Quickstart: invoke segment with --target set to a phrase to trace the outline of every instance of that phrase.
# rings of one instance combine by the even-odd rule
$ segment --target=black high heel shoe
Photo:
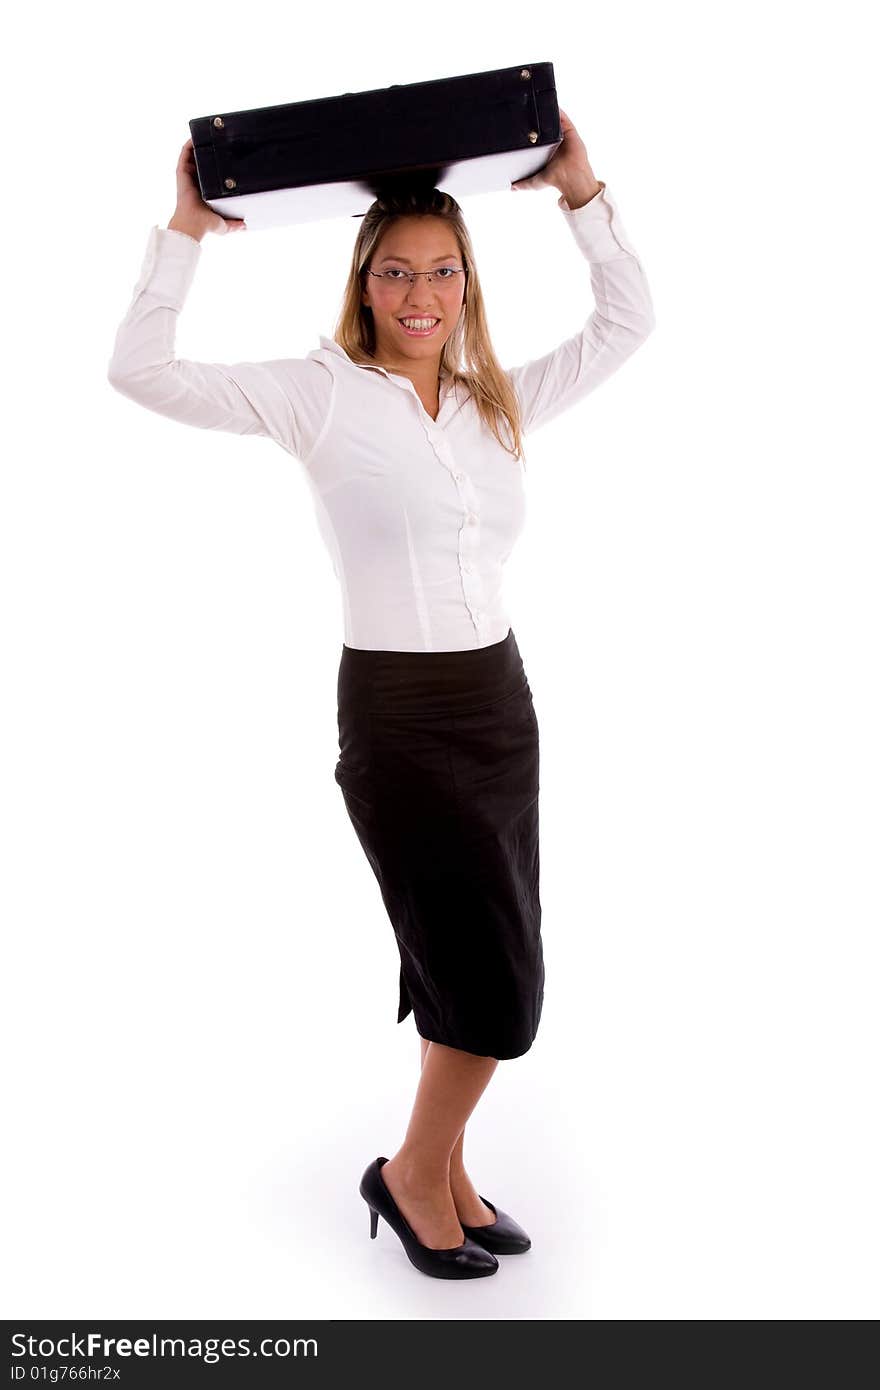
[[[496,1207],[487,1199],[481,1195],[481,1199],[496,1215],[496,1221],[488,1225],[473,1227],[461,1223],[466,1237],[478,1243],[485,1249],[496,1254],[508,1254],[523,1253],[531,1247],[531,1240],[523,1228],[511,1217]]]
[[[467,1236],[459,1246],[445,1249],[433,1249],[422,1244],[418,1239],[397,1205],[381,1174],[381,1168],[388,1160],[380,1155],[366,1170],[359,1185],[359,1192],[370,1208],[370,1236],[376,1238],[379,1214],[383,1217],[400,1239],[410,1260],[421,1272],[434,1277],[453,1279],[482,1277],[494,1274],[499,1269],[499,1263],[493,1254]]]

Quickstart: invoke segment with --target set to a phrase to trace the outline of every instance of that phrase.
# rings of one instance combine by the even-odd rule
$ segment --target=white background
[[[33,7],[14,23],[5,94],[4,456],[2,483],[2,897],[5,980],[4,1316],[121,1318],[850,1319],[877,1317],[878,562],[876,110],[867,103],[876,75],[861,4],[522,4],[313,11],[255,2],[190,7]],[[487,1280],[445,1282],[419,1275],[384,1222],[374,1243],[357,1183],[369,1161],[400,1146],[419,1075],[413,1017],[396,1026],[398,959],[390,925],[333,777],[342,608],[302,471],[272,441],[194,430],[141,409],[111,389],[105,371],[152,226],[174,212],[175,165],[191,117],[536,61],[554,62],[558,94],[615,201],[649,277],[658,324],[649,342],[598,392],[528,439],[528,524],[508,567],[507,600],[541,723],[542,904],[547,980],[542,1026],[529,1054],[501,1064],[466,1129],[465,1160],[476,1187],[530,1230],[534,1248]],[[178,333],[178,355],[220,362],[305,355],[334,325],[358,223],[355,218],[207,239]],[[498,356],[506,367],[544,352],[578,329],[592,308],[588,273],[549,191],[472,197],[466,204]]]

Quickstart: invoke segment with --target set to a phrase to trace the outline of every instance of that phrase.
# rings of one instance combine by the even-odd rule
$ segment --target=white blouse
[[[402,651],[466,650],[503,641],[511,625],[502,600],[502,569],[526,520],[523,468],[482,423],[468,389],[442,376],[437,421],[426,411],[409,377],[353,362],[335,340],[319,335],[320,346],[303,358],[223,364],[190,361],[175,357],[175,327],[200,257],[201,243],[184,233],[155,225],[150,231],[141,274],[117,334],[107,374],[112,386],[144,407],[198,428],[268,436],[300,461],[306,470],[321,532],[340,585],[345,646]],[[563,196],[556,201],[589,267],[595,308],[580,331],[548,353],[507,371],[521,407],[523,437],[580,401],[616,371],[650,334],[655,322],[648,282],[605,185],[588,203],[572,211]],[[503,419],[500,433],[510,442]]]

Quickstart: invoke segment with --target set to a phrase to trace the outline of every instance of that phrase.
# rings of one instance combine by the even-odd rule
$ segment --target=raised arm
[[[531,178],[519,181],[513,188],[557,187],[561,195],[557,201],[581,253],[590,264],[591,286],[595,306],[581,330],[546,354],[507,371],[521,406],[523,434],[553,419],[607,380],[647,338],[655,326],[653,305],[645,273],[604,182],[595,178],[580,138],[565,113],[560,111],[564,141],[547,165]]]
[[[176,324],[201,256],[201,238],[209,231],[224,231],[243,222],[226,222],[201,200],[195,180],[191,141],[185,143],[178,162],[178,205],[167,228],[152,227],[140,275],[128,309],[118,329],[106,376],[114,389],[147,408],[198,428],[268,436],[298,458],[305,458],[323,426],[330,403],[333,382],[325,366],[311,358],[227,364],[198,362],[178,358],[175,353]]]

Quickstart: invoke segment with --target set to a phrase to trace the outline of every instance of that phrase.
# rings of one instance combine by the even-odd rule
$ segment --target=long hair
[[[439,369],[448,373],[456,387],[460,382],[473,396],[479,415],[504,448],[515,460],[524,459],[519,403],[512,386],[492,347],[481,286],[471,243],[459,204],[453,197],[411,175],[384,183],[362,219],[353,250],[350,269],[333,338],[357,364],[368,365],[375,356],[376,340],[372,309],[361,301],[369,262],[384,232],[403,216],[437,217],[449,223],[455,233],[465,274],[463,307],[454,330],[443,346]],[[507,442],[499,430],[503,422],[507,427]]]

